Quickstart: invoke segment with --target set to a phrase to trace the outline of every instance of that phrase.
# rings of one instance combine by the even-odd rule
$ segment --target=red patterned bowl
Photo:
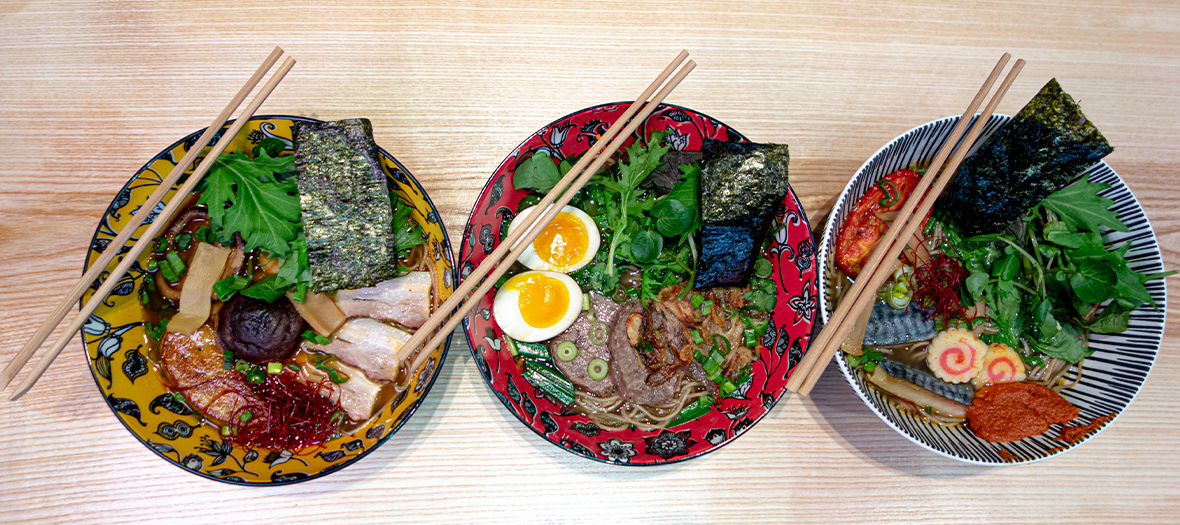
[[[650,431],[634,429],[610,431],[599,428],[585,415],[566,411],[524,380],[490,311],[495,292],[489,292],[463,322],[475,364],[494,393],[514,416],[546,440],[574,454],[600,461],[630,465],[649,465],[671,463],[697,457],[722,446],[749,429],[770,410],[784,392],[788,375],[808,347],[817,299],[817,276],[813,240],[806,217],[793,190],[783,200],[784,208],[775,219],[787,225],[777,232],[765,256],[771,261],[778,290],[778,302],[749,380],[705,416],[672,428]],[[460,252],[460,274],[463,279],[499,244],[522,199],[532,191],[516,191],[511,181],[518,157],[539,149],[560,160],[585,152],[627,108],[627,102],[590,107],[562,118],[532,134],[505,159],[486,184],[468,219]],[[669,130],[667,138],[676,150],[699,150],[704,138],[746,142],[743,136],[714,119],[686,108],[664,105],[654,112],[624,146],[631,144],[641,132],[645,137],[656,131]]]

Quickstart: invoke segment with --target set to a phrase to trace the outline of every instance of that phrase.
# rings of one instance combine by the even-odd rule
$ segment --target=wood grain
[[[792,183],[807,207],[828,201],[874,150],[914,125],[960,111],[1001,51],[1030,62],[998,111],[1013,113],[1050,77],[1057,77],[1117,148],[1108,159],[1142,202],[1160,238],[1168,268],[1180,268],[1180,141],[1180,5],[1163,2],[1038,1],[918,2],[570,2],[354,2],[346,8],[327,2],[44,2],[0,1],[0,305],[0,362],[10,359],[77,276],[98,216],[136,168],[171,142],[201,127],[275,44],[300,61],[261,113],[372,118],[377,139],[427,187],[456,245],[479,188],[514,146],[542,125],[581,107],[631,97],[683,47],[700,65],[670,100],[712,115],[757,140],[787,142],[792,148]],[[1180,513],[1180,404],[1180,329],[1170,324],[1156,366],[1135,403],[1099,438],[1063,456],[1025,467],[983,468],[954,462],[915,446],[877,420],[833,369],[807,399],[789,395],[741,439],[703,458],[667,467],[627,469],[582,460],[538,439],[509,415],[483,384],[462,338],[456,338],[438,382],[416,415],[390,441],[359,463],[323,479],[287,487],[246,489],[206,481],[167,464],[129,436],[98,397],[77,341],[20,402],[0,404],[0,522],[264,522],[286,521],[443,522],[889,522],[1172,522]],[[1180,302],[1173,293],[1168,314],[1175,319]]]

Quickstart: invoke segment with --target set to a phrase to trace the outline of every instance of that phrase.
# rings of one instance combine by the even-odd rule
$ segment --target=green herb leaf
[[[633,236],[631,244],[631,255],[638,263],[647,263],[655,261],[658,258],[663,247],[663,237],[657,233],[649,230],[641,230]]]
[[[1045,206],[1057,214],[1071,229],[1098,232],[1100,225],[1113,230],[1126,232],[1128,229],[1109,208],[1114,202],[1110,199],[1099,196],[1098,192],[1111,186],[1105,184],[1079,181],[1052,194],[1041,202],[1040,206]]]
[[[1099,333],[1121,333],[1127,330],[1129,326],[1129,317],[1132,309],[1118,305],[1117,303],[1112,303],[1104,308],[1097,318],[1088,324],[1083,325],[1091,331]]]
[[[1115,285],[1119,280],[1115,270],[1105,263],[1089,259],[1083,259],[1077,262],[1077,272],[1070,277],[1070,285],[1074,292],[1081,300],[1091,303],[1100,303],[1110,298],[1115,290]],[[1133,278],[1138,284],[1138,277]]]
[[[969,275],[965,282],[966,287],[972,299],[976,302],[984,300],[984,294],[990,280],[990,276],[984,272],[977,272]]]
[[[301,209],[295,184],[278,180],[274,174],[289,170],[293,162],[290,156],[274,158],[261,150],[257,159],[251,159],[240,151],[232,154],[224,154],[216,160],[206,179],[207,186],[198,202],[208,205],[210,219],[219,238],[228,240],[236,231],[246,242],[245,251],[260,248],[272,255],[283,257],[288,255],[290,241],[294,240],[301,227],[300,219]]]
[[[558,167],[547,153],[538,151],[517,165],[512,176],[512,183],[517,190],[532,189],[542,193],[547,193],[559,182],[561,175]]]
[[[755,260],[754,267],[754,275],[759,278],[768,279],[772,276],[773,268],[771,261],[763,257],[760,257]]]
[[[1080,339],[1078,330],[1072,324],[1062,323],[1059,330],[1054,337],[1045,343],[1032,345],[1036,350],[1048,356],[1058,358],[1071,363],[1076,363],[1092,354],[1092,350],[1084,347]]]
[[[261,156],[263,152],[269,157],[277,157],[285,150],[287,145],[283,140],[272,137],[267,137],[259,142],[255,147],[253,151],[255,157]]]
[[[669,237],[675,237],[689,230],[696,217],[695,213],[678,200],[664,199],[654,206],[651,211],[652,216],[656,218],[656,228],[663,235]]]

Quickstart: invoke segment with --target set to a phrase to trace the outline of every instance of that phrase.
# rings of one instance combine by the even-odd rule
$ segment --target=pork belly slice
[[[409,272],[405,276],[380,282],[373,287],[350,290],[339,290],[335,296],[336,305],[349,317],[366,317],[386,321],[392,321],[408,327],[415,328],[422,326],[430,316],[432,278],[428,271]]]
[[[348,380],[339,384],[332,382],[327,375],[310,364],[305,364],[302,368],[304,375],[304,382],[312,386],[321,385],[320,394],[338,403],[352,421],[362,422],[368,420],[376,409],[382,385],[369,379],[360,369],[341,363],[333,363],[331,366],[344,375],[348,376]]]
[[[398,351],[410,338],[410,334],[376,320],[365,318],[355,318],[347,321],[333,336],[333,341],[326,345],[307,344],[306,348],[336,356],[343,362],[361,369],[369,378],[379,381],[395,381],[400,365],[397,355]]]

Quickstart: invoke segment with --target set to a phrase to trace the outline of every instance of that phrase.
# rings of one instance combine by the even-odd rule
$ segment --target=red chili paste
[[[1078,416],[1079,410],[1055,392],[1043,386],[1029,383],[1003,383],[986,387],[977,392],[971,406],[967,408],[967,417],[970,428],[982,439],[995,443],[1011,442],[1047,432],[1049,424],[1068,422]]]

